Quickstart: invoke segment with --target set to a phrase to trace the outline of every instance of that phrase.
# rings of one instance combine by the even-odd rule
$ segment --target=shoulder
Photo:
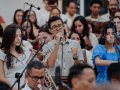
[[[5,61],[5,59],[6,55],[2,49],[0,49],[0,60]]]

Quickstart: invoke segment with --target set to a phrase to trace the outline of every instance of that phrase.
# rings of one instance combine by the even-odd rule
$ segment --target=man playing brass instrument
[[[43,64],[39,61],[34,61],[32,62],[28,65],[25,76],[25,79],[26,83],[23,89],[21,90],[48,90],[48,89],[44,87],[44,83],[45,69]]]

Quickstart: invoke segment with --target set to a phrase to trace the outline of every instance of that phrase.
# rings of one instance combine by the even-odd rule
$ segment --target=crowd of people
[[[43,0],[44,4],[45,4],[43,8],[39,11],[29,10],[24,11],[21,9],[16,10],[13,17],[13,21],[10,25],[6,25],[4,20],[0,15],[0,90],[108,90],[108,89],[113,90],[120,90],[120,57],[120,17],[119,0],[108,0],[107,6],[108,10],[108,14],[100,15],[100,12],[103,5],[101,0],[92,0],[90,4],[90,15],[86,17],[79,15],[81,14],[76,14],[76,7],[77,5],[75,0],[69,0],[66,6],[66,13],[62,14],[60,9],[58,7],[58,0]],[[18,83],[13,88],[12,86],[16,80],[16,74],[21,73],[26,67],[25,71],[20,79],[20,88],[18,89]],[[59,68],[57,71],[57,66]]]

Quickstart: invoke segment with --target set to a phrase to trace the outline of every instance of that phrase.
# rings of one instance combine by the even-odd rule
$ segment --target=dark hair
[[[8,84],[2,81],[0,81],[0,90],[12,90]]]
[[[71,3],[75,3],[76,5],[76,1],[74,0],[68,0],[67,5],[66,3],[67,8],[70,4]]]
[[[56,3],[58,4],[58,0],[48,0],[48,5],[52,5]]]
[[[93,4],[99,4],[102,8],[102,2],[99,0],[92,0],[90,4],[91,7]]]
[[[33,23],[38,30],[40,28],[37,22],[37,19],[36,14],[34,10],[26,10],[24,13],[23,17],[24,19],[22,20],[26,19],[24,20],[29,19],[30,21],[29,17],[31,17],[27,15],[32,11],[34,13],[35,17],[35,22],[33,22]]]
[[[104,45],[105,43],[105,39],[104,37],[107,33],[107,31],[110,27],[112,29],[115,34],[116,32],[117,31],[115,26],[113,22],[108,22],[104,28],[100,38],[99,40],[99,44],[100,44]]]
[[[110,80],[115,79],[120,81],[120,63],[111,63],[113,64],[109,64],[111,65],[109,66],[107,71],[108,79]]]
[[[3,50],[6,54],[7,62],[7,68],[8,68],[12,67],[13,57],[14,56],[10,53],[10,49],[13,42],[14,42],[17,29],[18,29],[22,30],[20,26],[15,24],[12,24],[8,25],[5,29],[5,30],[3,34],[3,38],[1,46],[1,50],[2,48]],[[16,51],[19,53],[23,53],[23,49],[21,48],[21,44],[20,46],[16,46]],[[21,32],[22,34],[22,31]],[[21,42],[22,44],[22,41]]]
[[[59,20],[63,23],[61,24],[64,24],[61,18],[57,16],[53,16],[49,18],[51,19],[48,20],[48,29],[52,28],[51,27],[51,23],[55,21]],[[64,31],[64,35],[66,35],[67,34],[65,30]]]
[[[83,37],[77,32],[71,32],[68,37],[70,40],[73,33],[74,35],[74,33],[78,35],[80,39],[81,42],[80,45],[82,49],[85,48],[85,43]]]
[[[51,12],[54,10],[58,10],[58,11],[61,15],[61,10],[60,12],[59,8],[55,7],[56,8],[52,8]],[[51,16],[51,13],[50,14]]]
[[[22,12],[24,15],[24,11],[21,9],[17,9],[14,14],[13,21],[14,24],[17,24],[16,17],[17,12]],[[23,20],[23,17],[22,18]]]
[[[22,22],[22,26],[24,23],[25,22],[26,22],[30,23],[31,29],[29,34],[30,38],[30,39],[34,40],[35,38],[35,36],[33,30],[33,26],[30,20],[23,19],[25,20]],[[26,32],[25,35],[25,39],[29,38],[28,37]],[[23,30],[24,30],[24,29],[23,28]]]
[[[33,61],[28,64],[26,72],[29,73],[33,72],[32,71],[32,68],[39,69],[45,68],[44,67],[44,66],[42,62],[36,60],[34,61]]]
[[[85,18],[86,17],[80,16],[79,16],[75,17],[75,19],[73,21],[72,27],[71,28],[71,32],[76,32],[75,27],[75,23],[76,21],[80,21],[83,25],[83,28],[82,37],[86,36],[89,37],[89,27],[87,22]]]
[[[92,69],[92,67],[86,64],[77,64],[73,66],[70,68],[70,69],[68,77],[68,81],[70,85],[70,87],[74,87],[72,85],[72,79],[81,75],[82,75],[83,70],[88,68],[91,69]]]

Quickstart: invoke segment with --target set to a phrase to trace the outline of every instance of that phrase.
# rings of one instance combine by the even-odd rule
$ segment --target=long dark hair
[[[33,40],[36,38],[33,31],[33,26],[30,20],[28,20],[24,19],[22,23],[23,26],[24,22],[30,23],[31,29],[29,35],[31,37],[28,38]],[[25,39],[27,39],[28,37],[26,32],[25,35]],[[23,30],[24,30],[24,29],[23,28]]]
[[[108,22],[104,28],[101,36],[99,40],[99,44],[105,45],[105,40],[104,36],[108,35],[107,34],[107,31],[110,27],[112,29],[115,34],[117,31],[115,26],[113,22]]]
[[[21,12],[20,11],[24,14],[24,11],[21,9],[17,9],[14,14],[13,21],[14,24],[18,24],[16,20],[16,16],[17,12]],[[22,19],[23,21],[23,16]],[[21,23],[22,23],[22,22],[21,21]]]
[[[34,10],[26,10],[24,13],[23,17],[23,21],[25,19],[29,19],[30,21],[29,17],[31,17],[27,15],[32,11],[34,13],[35,17],[35,22],[33,23],[38,30],[40,28],[37,22],[37,18],[36,14]]]
[[[75,27],[76,29],[75,24],[76,23],[74,22],[79,21],[83,24],[83,28],[82,37],[86,36],[89,37],[89,28],[88,24],[86,20],[83,16],[77,16],[73,21],[72,27],[71,28],[71,32],[76,32]]]
[[[17,29],[20,29],[21,31],[21,27],[20,26],[15,24],[10,24],[12,25],[8,25],[5,29],[4,33],[3,34],[3,38],[1,46],[1,48],[4,52],[6,54],[7,64],[7,68],[11,68],[12,67],[13,59],[14,56],[11,54],[10,50],[11,46],[13,43],[14,42]],[[21,53],[23,53],[23,49],[21,48],[21,44],[20,46],[16,46],[15,50],[16,48],[16,52]],[[22,41],[21,42],[22,44]]]

